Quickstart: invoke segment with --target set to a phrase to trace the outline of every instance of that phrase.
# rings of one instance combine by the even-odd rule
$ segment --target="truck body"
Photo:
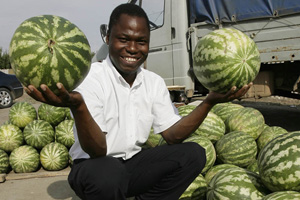
[[[205,95],[208,91],[198,82],[193,73],[193,51],[198,41],[205,35],[216,29],[232,27],[243,32],[255,41],[259,50],[261,57],[261,67],[260,72],[254,83],[255,88],[264,87],[269,87],[268,91],[260,91],[259,94],[254,91],[254,96],[267,96],[279,91],[286,91],[287,93],[299,94],[300,88],[300,1],[290,0],[249,0],[245,1],[237,0],[130,0],[129,3],[134,3],[140,5],[146,12],[151,22],[151,33],[149,55],[144,67],[158,74],[164,78],[165,82],[173,96],[179,91],[184,92],[187,98],[191,98],[196,95]]]

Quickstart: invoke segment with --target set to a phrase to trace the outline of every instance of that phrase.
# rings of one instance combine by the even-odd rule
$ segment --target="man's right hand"
[[[42,91],[40,91],[32,85],[30,85],[26,87],[25,88],[26,93],[34,99],[41,102],[49,104],[54,106],[65,107],[70,107],[71,109],[75,109],[79,107],[84,101],[80,93],[76,92],[71,92],[69,93],[65,88],[62,83],[57,83],[57,87],[59,91],[58,95],[54,94],[47,86],[47,85],[43,84],[40,86],[41,90]]]

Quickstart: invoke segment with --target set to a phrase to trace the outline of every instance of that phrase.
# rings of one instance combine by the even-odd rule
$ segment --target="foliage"
[[[3,51],[2,47],[0,47],[0,69],[11,69],[11,63],[10,65],[9,55],[7,51]]]

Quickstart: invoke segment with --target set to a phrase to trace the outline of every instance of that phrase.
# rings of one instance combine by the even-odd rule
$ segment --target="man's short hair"
[[[139,6],[134,4],[126,3],[124,4],[122,4],[116,7],[111,14],[108,27],[108,34],[109,34],[113,26],[117,24],[119,20],[121,15],[124,14],[131,16],[137,17],[141,17],[145,19],[147,23],[148,29],[150,32],[150,28],[149,19],[147,15],[143,9]]]

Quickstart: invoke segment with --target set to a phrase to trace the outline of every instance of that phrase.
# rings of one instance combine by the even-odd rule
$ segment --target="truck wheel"
[[[11,92],[5,88],[0,88],[0,108],[7,108],[11,106],[13,102],[13,100]]]

